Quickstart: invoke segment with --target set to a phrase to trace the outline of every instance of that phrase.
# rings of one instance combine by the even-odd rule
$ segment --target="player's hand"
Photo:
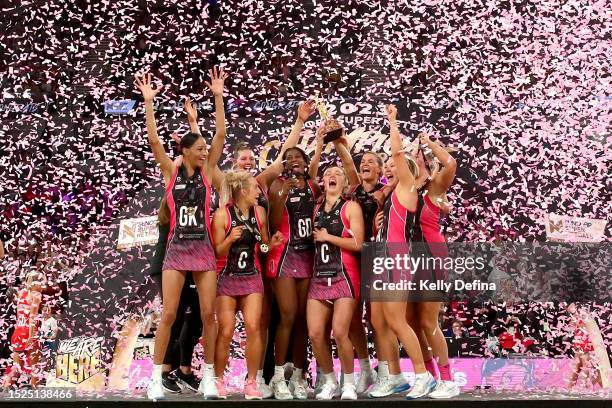
[[[305,123],[315,112],[316,110],[316,105],[314,101],[315,100],[308,100],[300,104],[297,111],[298,117],[301,121]]]
[[[184,109],[187,115],[189,124],[190,123],[197,123],[198,118],[198,114],[189,97],[186,97],[184,103]]]
[[[223,68],[213,67],[209,72],[211,78],[211,82],[205,81],[205,83],[209,89],[210,89],[214,96],[223,96],[224,82],[227,78],[230,75],[224,71]]]
[[[313,234],[314,240],[317,242],[327,242],[329,239],[330,235],[325,228],[320,228],[322,229],[314,229]]]
[[[243,226],[238,226],[233,228],[228,236],[228,240],[229,239],[231,243],[233,243],[240,239],[243,233],[243,231],[245,227]]]
[[[284,237],[284,235],[279,231],[277,231],[271,238],[269,244],[270,249],[272,249],[279,246],[283,243]]]
[[[384,215],[382,211],[378,211],[375,217],[375,221],[374,222],[377,230],[380,230],[382,227],[384,219]]]
[[[397,113],[397,109],[395,105],[391,104],[390,104],[385,107],[386,112],[388,116],[389,121],[393,121],[396,120]]]
[[[143,96],[145,102],[152,102],[156,95],[163,89],[163,84],[156,88],[158,89],[153,89],[152,84],[152,77],[151,72],[143,75],[136,75],[134,83],[141,92]]]

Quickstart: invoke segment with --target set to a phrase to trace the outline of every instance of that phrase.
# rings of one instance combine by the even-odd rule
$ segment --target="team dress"
[[[402,256],[410,254],[409,244],[414,223],[416,213],[408,209],[401,204],[397,196],[396,190],[394,190],[387,198],[383,206],[383,223],[377,234],[376,241],[381,244],[376,248],[383,251],[378,256],[394,258],[398,255]],[[412,280],[410,268],[400,268],[394,267],[387,270],[386,273],[381,274],[381,278],[388,283],[398,283],[403,280]]]
[[[29,339],[30,329],[30,319],[31,305],[29,299],[29,292],[26,288],[19,292],[17,307],[17,320],[14,331],[11,337],[11,344],[13,351],[25,351],[27,343]]]
[[[212,188],[203,171],[195,171],[192,177],[187,177],[187,172],[185,166],[177,167],[166,190],[166,195],[170,213],[170,229],[167,248],[162,270],[195,271],[212,271],[216,270],[215,256],[211,238],[210,211]]]
[[[227,221],[225,229],[226,237],[231,233],[233,227],[245,226],[242,236],[230,246],[228,255],[217,259],[218,282],[217,287],[217,296],[243,296],[255,293],[263,293],[263,284],[259,256],[259,245],[262,239],[261,234],[262,223],[254,207],[250,207],[248,219],[242,218],[234,205],[228,204],[226,207]]]
[[[314,274],[310,284],[308,298],[320,300],[335,300],[341,298],[348,298],[359,299],[360,283],[360,268],[359,259],[356,253],[339,247],[328,242],[317,242],[315,251]],[[316,207],[314,220],[316,228],[325,228],[329,234],[344,238],[351,237],[349,220],[347,214],[349,200],[340,197],[329,212],[324,211],[324,201]]]
[[[448,248],[446,244],[446,240],[442,232],[441,224],[442,214],[440,208],[433,203],[427,193],[428,183],[419,190],[417,209],[411,237],[411,242],[415,243],[411,248],[413,256],[444,258],[448,257]],[[417,278],[421,279],[436,280],[445,280],[448,276],[448,272],[441,268],[422,268],[417,274]],[[439,262],[434,264],[439,266]]]
[[[278,229],[283,235],[283,243],[270,251],[268,255],[267,270],[267,276],[271,278],[287,277],[296,278],[311,278],[313,271],[314,245],[312,234],[313,216],[315,205],[315,189],[312,181],[308,180],[303,189],[292,188],[286,198],[281,223]]]
[[[385,184],[378,182],[370,192],[365,190],[362,184],[357,185],[351,192],[352,197],[360,206],[362,210],[364,221],[364,240],[367,242],[373,241],[375,238],[373,231],[373,225],[376,214],[380,208],[378,202],[373,195],[375,192],[379,191],[385,187]]]

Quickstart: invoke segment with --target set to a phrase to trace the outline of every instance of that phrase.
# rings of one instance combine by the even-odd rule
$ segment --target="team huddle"
[[[392,104],[386,107],[390,130],[391,155],[386,164],[377,152],[365,152],[357,170],[344,135],[331,142],[343,166],[326,167],[320,185],[315,181],[325,144],[325,125],[318,129],[316,148],[311,158],[297,146],[301,129],[317,108],[311,99],[299,105],[296,121],[274,162],[257,174],[254,153],[245,143],[235,147],[232,171],[223,171],[218,168],[226,137],[223,91],[227,73],[216,68],[210,71],[211,81],[206,83],[214,96],[216,129],[209,148],[198,127],[197,112],[187,99],[185,105],[191,131],[179,140],[180,158],[170,160],[157,134],[153,102],[161,87],[153,89],[150,74],[137,77],[135,83],[144,96],[148,139],[166,184],[166,194],[160,209],[160,238],[164,254],[156,254],[161,272],[162,316],[156,332],[153,375],[148,390],[149,399],[163,399],[165,392],[175,392],[166,386],[168,349],[186,279],[192,279],[197,289],[204,344],[204,372],[200,382],[190,387],[208,399],[227,398],[225,375],[238,309],[242,312],[246,334],[247,377],[244,388],[245,399],[306,399],[310,396],[305,374],[309,339],[317,365],[315,399],[357,399],[360,394],[374,399],[406,391],[408,400],[422,397],[447,398],[460,394],[451,377],[446,341],[438,325],[439,302],[386,301],[361,303],[360,296],[360,255],[364,242],[423,243],[445,243],[439,221],[450,209],[445,195],[455,176],[456,164],[447,149],[423,133],[405,150],[396,121],[397,109]],[[364,309],[375,340],[378,370],[372,369],[363,322]],[[415,380],[411,387],[400,370],[400,343],[414,366]],[[273,342],[274,374],[267,385],[262,376],[267,342]],[[277,302],[280,317],[273,337],[268,338],[271,304]],[[342,371],[339,384],[333,365],[331,337],[335,340]],[[213,188],[220,194],[219,210],[211,211]],[[288,382],[285,378],[285,365],[291,359],[294,369]],[[359,359],[360,375],[356,382],[353,372],[355,354]],[[181,365],[189,365],[191,354],[184,363],[181,355]],[[380,183],[384,174],[388,184]]]

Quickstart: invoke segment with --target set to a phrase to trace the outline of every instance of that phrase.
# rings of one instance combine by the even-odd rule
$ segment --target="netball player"
[[[374,241],[373,229],[374,217],[384,202],[384,195],[382,190],[385,185],[380,182],[383,169],[383,162],[381,157],[373,151],[363,153],[361,160],[357,183],[351,182],[351,197],[360,205],[364,218],[364,241],[369,242]],[[353,316],[349,335],[353,344],[360,363],[360,375],[356,390],[358,394],[365,393],[376,380],[376,372],[372,369],[367,344],[367,337],[363,322],[363,305],[361,301]]]
[[[383,302],[373,301],[370,304],[370,321],[374,329],[376,351],[378,359],[378,369],[377,378],[375,383],[368,392],[369,398],[379,398],[388,396],[397,393],[405,392],[409,388],[409,384],[405,377],[401,372],[400,363],[399,345],[397,337],[391,329],[384,318],[383,311]],[[384,204],[391,200],[391,195],[398,183],[397,169],[393,158],[391,156],[385,165],[384,171],[384,175],[388,182],[379,190],[384,198]],[[374,236],[381,229],[384,218],[383,210],[379,210],[376,214],[373,232]],[[414,165],[413,161],[409,162]]]
[[[220,398],[226,398],[225,384],[223,377],[229,356],[231,342],[235,329],[235,318],[237,307],[241,310],[244,318],[247,340],[246,348],[247,376],[244,392],[246,399],[262,399],[263,395],[260,390],[256,379],[262,355],[262,340],[260,323],[263,301],[263,283],[258,254],[274,248],[282,243],[282,234],[278,231],[268,243],[267,217],[265,209],[257,204],[260,193],[258,184],[252,175],[244,171],[225,173],[222,185],[221,207],[215,212],[212,225],[219,277],[218,282],[216,308],[219,325],[215,361],[216,365],[217,385]]]
[[[415,187],[418,193],[417,209],[415,215],[411,241],[417,244],[412,246],[416,257],[419,253],[427,257],[446,258],[448,252],[440,221],[444,213],[448,211],[448,203],[446,199],[446,192],[451,185],[456,173],[456,162],[450,154],[439,144],[430,140],[429,135],[420,132],[417,146],[429,148],[434,158],[433,162],[428,162],[422,148],[415,149],[414,157],[418,166],[418,176],[415,181]],[[448,356],[448,347],[444,336],[438,324],[439,311],[442,303],[438,301],[423,301],[419,302],[409,302],[407,306],[407,319],[419,336],[421,347],[427,370],[436,378],[435,364],[433,357],[438,357],[438,370],[441,374],[434,391],[430,393],[429,397],[438,399],[449,398],[459,395],[459,389],[452,379]],[[423,279],[441,280],[446,278],[446,271],[438,270],[422,270]]]
[[[223,87],[227,74],[221,69],[210,70],[211,82],[205,82],[215,98],[216,132],[208,152],[202,135],[190,132],[181,139],[180,145],[182,164],[178,166],[168,157],[158,136],[154,115],[153,100],[161,88],[153,89],[151,85],[151,75],[136,77],[135,84],[143,94],[145,105],[148,138],[157,162],[160,166],[166,186],[166,196],[170,210],[171,225],[162,276],[163,302],[162,316],[156,334],[152,379],[148,389],[148,398],[155,400],[164,398],[162,383],[162,365],[168,343],[171,327],[175,319],[181,292],[185,281],[186,273],[190,270],[197,287],[205,340],[204,373],[198,389],[206,399],[217,399],[218,393],[214,377],[214,350],[217,330],[214,312],[214,301],[216,294],[216,263],[210,229],[210,204],[212,188],[211,179],[216,186],[220,186],[220,179],[216,176],[215,168],[222,153],[226,131],[223,101]]]
[[[309,100],[301,103],[297,111],[297,118],[288,137],[283,144],[277,158],[268,166],[255,176],[259,188],[261,193],[258,199],[258,204],[268,212],[269,208],[268,192],[272,182],[280,176],[284,169],[282,158],[286,149],[296,146],[301,131],[305,123],[316,110],[315,101]],[[273,336],[276,329],[277,321],[270,328],[270,313],[273,295],[270,279],[264,279],[264,301],[261,319],[262,351],[265,355],[269,336]],[[233,169],[255,172],[257,168],[254,151],[244,141],[234,147],[233,158]],[[257,375],[258,384],[264,398],[268,398],[273,394],[263,378],[264,355],[262,354],[261,365]],[[266,263],[266,254],[260,254],[261,265],[265,267]],[[269,353],[273,360],[273,353]]]
[[[39,381],[37,367],[39,348],[37,336],[39,323],[38,315],[42,297],[40,283],[41,275],[37,272],[30,272],[26,277],[24,287],[17,294],[17,319],[14,331],[11,337],[10,342],[12,352],[13,366],[7,370],[3,385],[3,389],[9,389],[19,377],[22,370],[26,375],[31,375],[31,383],[33,387],[37,386]]]
[[[378,242],[386,243],[387,253],[390,257],[408,250],[408,244],[417,206],[418,196],[415,186],[415,175],[418,171],[412,159],[407,160],[402,147],[402,143],[396,120],[397,110],[394,105],[388,105],[386,109],[390,125],[390,137],[392,158],[396,168],[397,184],[383,208],[383,223],[377,237]],[[382,317],[391,330],[399,340],[411,359],[416,375],[415,382],[406,397],[412,399],[423,397],[430,393],[435,386],[435,380],[426,369],[417,336],[406,320],[406,302],[398,299],[390,299],[390,301],[382,302]],[[393,268],[388,277],[394,282],[398,282],[407,271],[403,271]],[[414,169],[410,169],[411,163]]]
[[[288,149],[283,153],[284,174],[273,182],[270,189],[270,223],[271,231],[280,231],[284,237],[283,244],[268,253],[267,276],[273,279],[273,286],[280,313],[280,320],[275,339],[275,371],[270,383],[275,399],[304,399],[308,397],[306,383],[303,377],[307,346],[306,307],[309,286],[313,271],[314,251],[314,243],[312,235],[312,218],[316,201],[320,193],[319,186],[312,181],[316,174],[323,147],[323,134],[319,129],[315,153],[309,166],[307,154],[297,147]],[[295,368],[288,387],[284,378],[284,365],[287,359],[287,352],[293,335],[293,359]]]
[[[571,303],[567,308],[571,318],[571,323],[574,327],[574,335],[572,341],[574,355],[572,363],[572,370],[568,385],[570,391],[576,384],[580,375],[583,374],[588,385],[593,386],[596,384],[602,386],[602,381],[594,346],[590,335],[586,325],[586,321],[589,317],[587,313],[576,305],[575,303]]]
[[[315,207],[314,218],[315,229],[313,233],[316,245],[314,274],[309,290],[307,308],[308,329],[315,356],[324,378],[321,389],[316,398],[322,400],[333,399],[339,388],[333,368],[329,328],[330,320],[334,339],[337,345],[343,373],[342,399],[355,400],[357,396],[353,375],[354,368],[353,345],[349,337],[349,327],[359,299],[360,275],[359,257],[355,255],[362,249],[364,228],[362,211],[359,204],[342,196],[348,188],[347,175],[342,168],[334,166],[326,170],[323,177],[324,191],[323,200]]]
[[[165,391],[172,393],[180,393],[182,387],[197,392],[199,386],[199,381],[190,368],[194,349],[202,333],[202,324],[199,311],[200,309],[198,295],[192,276],[188,273],[182,290],[175,320],[172,326],[168,346],[165,355],[162,370],[162,384]],[[170,228],[170,212],[166,198],[163,198],[158,213],[158,224],[159,236],[149,271],[152,278],[158,286],[159,294],[163,297],[162,284],[162,269]]]

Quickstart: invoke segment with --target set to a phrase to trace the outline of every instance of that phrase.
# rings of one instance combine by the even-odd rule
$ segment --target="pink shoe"
[[[218,398],[221,399],[227,399],[227,392],[226,390],[224,377],[223,377],[216,379],[216,385],[218,393]]]
[[[245,399],[250,400],[261,400],[263,399],[263,395],[259,389],[256,379],[248,379],[245,385],[244,394],[245,392]]]

